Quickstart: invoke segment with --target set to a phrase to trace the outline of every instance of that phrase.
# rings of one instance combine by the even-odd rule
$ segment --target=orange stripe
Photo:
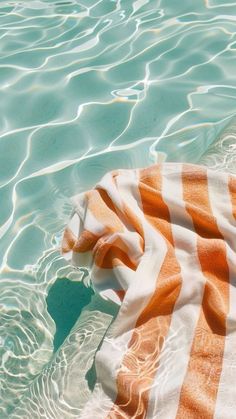
[[[99,236],[96,235],[89,231],[84,229],[83,231],[76,242],[73,248],[73,252],[82,253],[84,253],[88,251],[92,251],[92,250],[96,244],[99,239]]]
[[[87,230],[83,230],[81,234],[78,239],[68,226],[64,232],[62,243],[61,247],[62,253],[67,253],[71,251],[79,253],[84,253],[88,251],[91,251],[99,240],[99,236],[97,236],[91,232]]]
[[[235,177],[229,176],[229,189],[231,200],[233,212],[233,216],[236,220],[236,181]]]
[[[129,250],[125,244],[119,237],[112,243],[104,243],[100,244],[98,248],[94,248],[95,252],[94,260],[96,265],[101,268],[107,269],[111,269],[117,266],[124,265],[128,267],[134,271],[137,267],[137,263],[130,258],[128,254]],[[98,244],[101,241],[99,240]]]
[[[162,234],[166,241],[168,251],[158,278],[155,292],[148,304],[139,317],[129,345],[128,351],[124,357],[122,363],[122,368],[126,372],[120,371],[117,377],[117,387],[118,391],[116,401],[107,418],[126,418],[144,419],[147,413],[149,393],[158,367],[160,353],[166,336],[168,332],[174,306],[180,291],[181,283],[180,268],[175,256],[169,211],[167,206],[163,200],[161,193],[162,184],[160,167],[155,166],[148,176],[145,170],[140,171],[141,178],[140,187],[140,193],[142,201],[144,213],[148,220],[153,226],[157,230]],[[149,279],[144,277],[144,281]]]
[[[99,223],[104,226],[104,232],[108,233],[117,232],[117,231],[121,232],[124,230],[123,225],[116,212],[114,205],[110,206],[110,201],[108,198],[106,193],[101,194],[101,189],[95,189],[86,193],[87,201],[88,208]]]
[[[65,228],[62,241],[61,248],[62,253],[66,253],[70,252],[73,248],[75,244],[77,239],[76,237],[69,227]]]
[[[114,290],[117,295],[120,299],[122,302],[125,296],[126,291],[124,290]]]
[[[109,196],[106,190],[103,189],[99,187],[96,187],[95,190],[99,192],[99,194],[101,197],[104,203],[106,204],[107,208],[110,208],[116,215],[118,212],[118,210],[114,204],[114,203]],[[114,178],[113,181],[114,183]]]
[[[188,368],[181,391],[177,419],[190,418],[201,418],[208,419],[213,418],[223,359],[226,330],[226,318],[229,307],[229,271],[226,256],[226,249],[223,237],[220,232],[212,212],[208,194],[207,173],[203,168],[192,167],[184,166],[182,176],[184,195],[184,199],[186,203],[186,209],[192,218],[197,237],[197,249],[202,271],[206,280],[201,309],[191,350]]]

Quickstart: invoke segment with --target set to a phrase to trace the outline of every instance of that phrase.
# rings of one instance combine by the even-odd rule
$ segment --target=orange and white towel
[[[94,287],[99,291],[111,290],[121,304],[118,315],[106,333],[102,346],[98,349],[95,360],[97,382],[90,399],[85,406],[81,418],[92,419],[132,418],[165,419],[234,419],[236,415],[236,177],[223,173],[215,172],[200,166],[176,163],[165,163],[144,169],[130,170],[119,170],[106,174],[93,190],[80,194],[74,198],[75,211],[64,234],[62,249],[64,256],[75,266],[89,266]]]

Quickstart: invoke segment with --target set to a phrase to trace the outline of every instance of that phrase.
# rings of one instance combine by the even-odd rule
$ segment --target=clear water
[[[108,170],[120,167],[141,167],[162,159],[199,162],[235,171],[235,129],[230,128],[226,137],[219,135],[236,113],[236,3],[219,0],[186,0],[175,2],[171,0],[80,0],[2,1],[0,5],[0,209],[0,254],[1,258],[0,301],[0,418],[76,418],[94,383],[93,355],[117,309],[97,296],[80,282],[82,274],[71,269],[60,256],[58,249],[62,232],[71,210],[70,196],[93,185]]]

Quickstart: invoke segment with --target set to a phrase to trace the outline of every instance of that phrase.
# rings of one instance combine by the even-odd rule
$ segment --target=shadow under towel
[[[93,286],[96,290],[120,303],[119,313],[109,328],[95,358],[97,381],[93,391],[80,416],[87,419],[136,418],[165,419],[202,418],[231,419],[235,416],[236,402],[236,185],[236,177],[195,165],[175,163],[164,163],[143,169],[131,170],[119,170],[106,174],[94,189],[74,197],[75,211],[65,232],[62,244],[62,254],[75,266],[87,266],[90,270]]]

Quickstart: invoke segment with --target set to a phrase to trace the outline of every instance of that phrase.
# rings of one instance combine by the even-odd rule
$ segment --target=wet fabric
[[[85,266],[89,268],[94,288],[120,304],[119,314],[107,331],[104,339],[95,356],[97,381],[89,401],[85,404],[81,417],[86,419],[103,418],[155,418],[162,419],[205,418],[230,419],[235,416],[236,402],[236,223],[236,177],[195,165],[175,163],[163,163],[143,169],[131,170],[119,170],[106,174],[95,188],[74,197],[74,212],[64,234],[61,253],[76,267]]]

